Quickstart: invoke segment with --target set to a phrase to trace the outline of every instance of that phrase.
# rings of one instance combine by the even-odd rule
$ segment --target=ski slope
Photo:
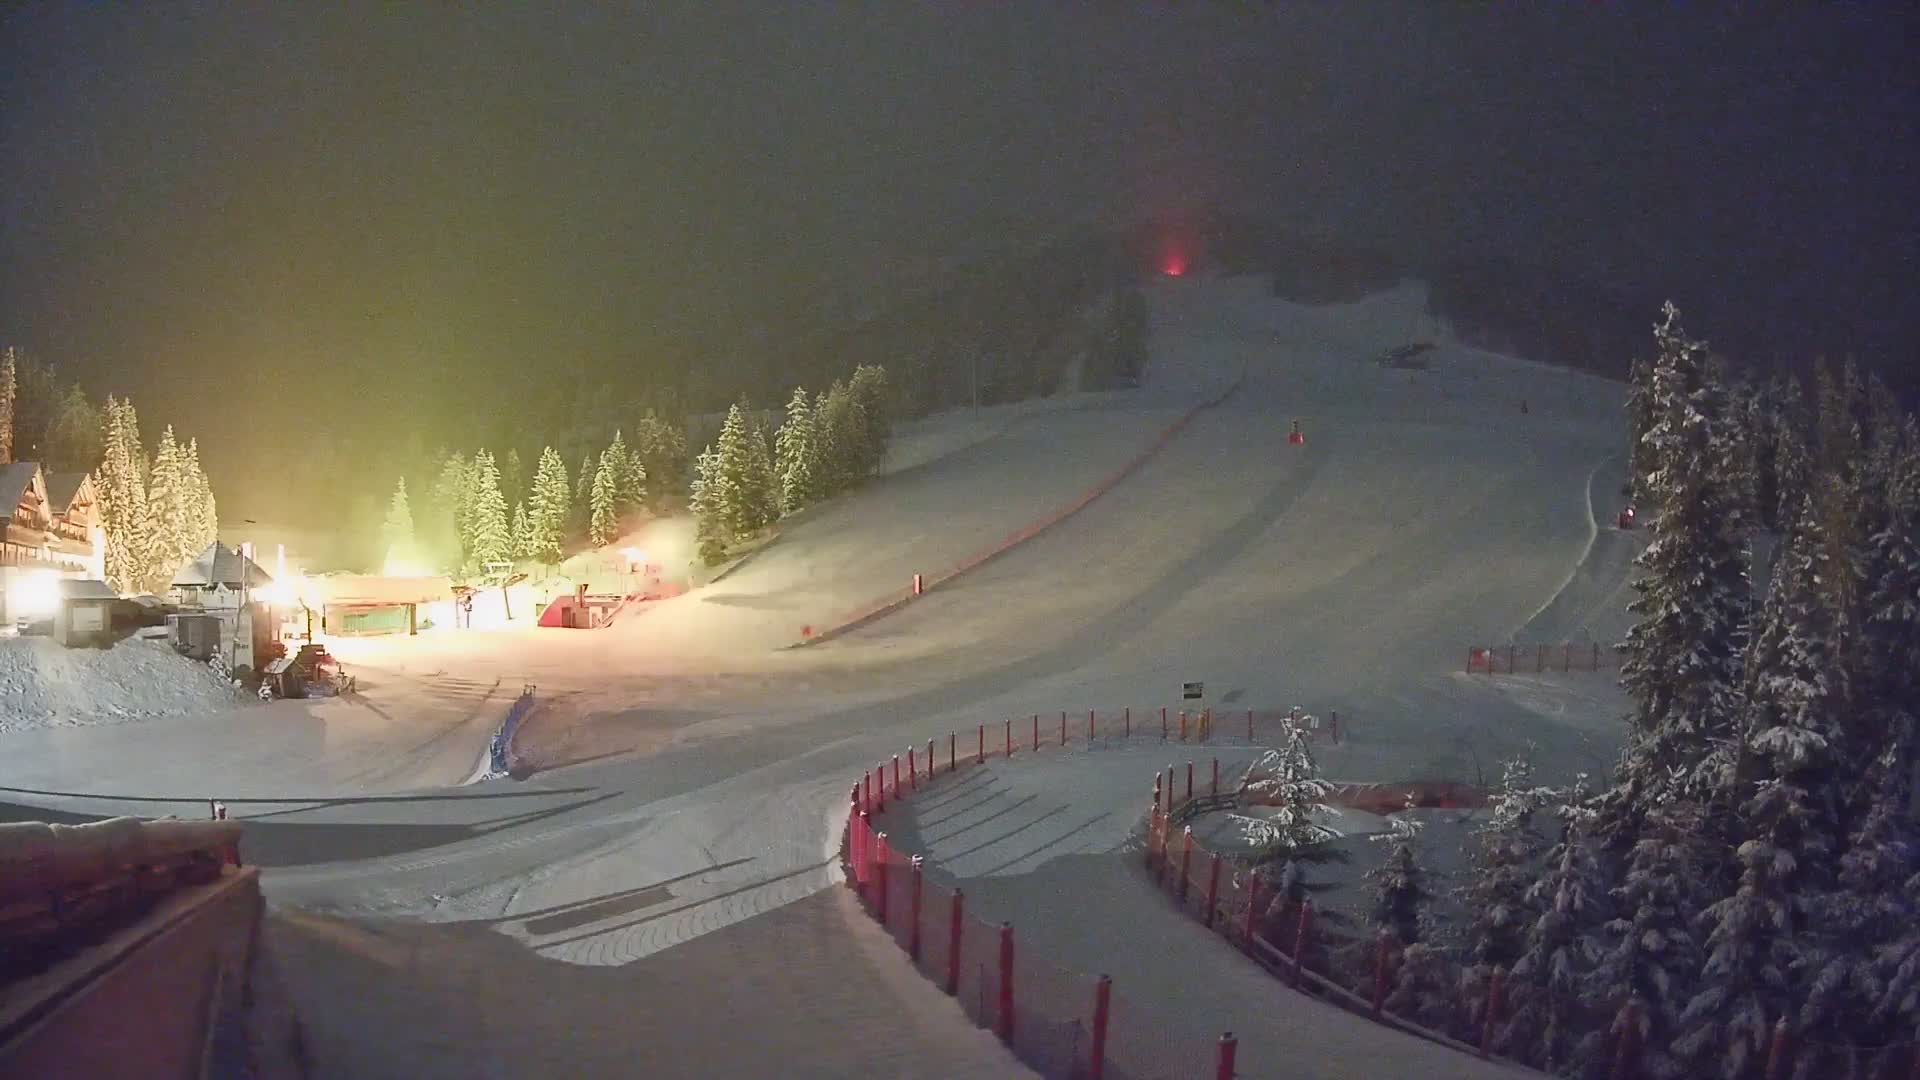
[[[914,455],[864,490],[785,523],[780,538],[719,581],[599,632],[514,630],[363,643],[340,653],[368,686],[364,702],[104,729],[61,745],[0,741],[6,814],[203,813],[206,793],[228,798],[279,911],[269,939],[300,959],[284,970],[310,1021],[324,1075],[419,1075],[421,1063],[472,1059],[479,1074],[515,1075],[544,1048],[564,1045],[572,1016],[604,1017],[610,990],[637,1010],[729,1017],[744,997],[804,1076],[809,1032],[831,1021],[811,1005],[817,988],[845,978],[845,958],[823,948],[781,964],[791,943],[821,931],[848,783],[863,768],[939,733],[1025,712],[1168,703],[1186,680],[1205,680],[1210,704],[1340,709],[1347,741],[1329,767],[1346,779],[1480,778],[1505,754],[1532,743],[1543,780],[1611,764],[1625,705],[1605,675],[1473,678],[1459,672],[1468,643],[1617,636],[1635,537],[1610,532],[1624,392],[1613,384],[1444,342],[1413,283],[1348,305],[1308,307],[1274,299],[1260,280],[1188,278],[1154,284],[1152,361],[1143,390],[1069,397],[978,417],[950,416],[903,440]],[[1186,411],[1239,379],[1238,391],[1197,418],[1139,471],[1064,522],[895,614],[820,646],[788,650],[803,625],[819,625],[982,549],[1076,498]],[[924,1050],[929,1075],[968,1075],[984,1052],[951,1004],[896,988],[859,997],[862,1053],[823,1056],[816,1075],[895,1071],[890,1039]],[[493,719],[523,682],[540,687],[525,750],[549,769],[527,782],[465,785]],[[764,1071],[764,1051],[690,1023],[647,1028],[653,1073]],[[1154,937],[1200,932],[1113,869],[1114,922],[1165,917]],[[1018,861],[1008,872],[1047,882],[1059,859],[1103,858],[1094,831]],[[1379,1060],[1393,1072],[1455,1075],[1452,1057],[1414,1043]],[[1438,339],[1430,371],[1386,370],[1371,362],[1384,348]],[[1278,1075],[1285,1064],[1242,1048],[1242,1075]],[[1280,1030],[1264,1045],[1297,1058],[1321,1048]],[[494,986],[526,986],[541,1006],[513,1012]],[[1111,799],[1138,802],[1141,777],[1121,769]],[[455,1002],[484,982],[473,1008],[420,1008],[409,1001]],[[474,1026],[511,1015],[512,1033],[478,1035]],[[589,1046],[566,1058],[586,1068],[608,1059]],[[1308,442],[1285,442],[1296,418]]]

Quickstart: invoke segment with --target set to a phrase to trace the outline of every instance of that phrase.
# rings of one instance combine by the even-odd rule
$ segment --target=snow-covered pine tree
[[[1643,572],[1633,585],[1640,595],[1630,606],[1640,617],[1627,636],[1621,681],[1635,701],[1626,748],[1597,833],[1629,845],[1639,815],[1662,799],[1709,787],[1724,763],[1713,759],[1737,737],[1744,637],[1751,611],[1744,524],[1731,480],[1733,444],[1727,433],[1725,393],[1707,360],[1705,344],[1687,337],[1670,302],[1656,334],[1661,351],[1650,373],[1653,422],[1645,437],[1655,466],[1647,481],[1664,510],[1651,523],[1652,540],[1636,562]]]
[[[644,471],[650,493],[656,497],[683,490],[686,483],[686,439],[682,430],[664,420],[650,408],[643,412],[634,425],[634,452]]]
[[[1736,892],[1707,907],[1698,922],[1705,935],[1706,956],[1697,989],[1682,1012],[1670,1050],[1690,1076],[1745,1080],[1758,1077],[1769,1045],[1773,1023],[1790,1009],[1789,972],[1795,956],[1790,946],[1793,918],[1777,876],[1783,859],[1790,871],[1791,858],[1764,838],[1744,842],[1736,853],[1743,870]],[[1762,787],[1777,786],[1779,781],[1767,781]]]
[[[510,449],[500,463],[502,497],[511,505],[524,501],[526,494],[525,472],[521,457],[516,447]]]
[[[748,434],[748,509],[753,528],[758,529],[777,521],[781,513],[781,486],[773,455],[765,429],[749,411],[750,424]]]
[[[1848,672],[1837,654],[1836,619],[1821,586],[1830,573],[1828,552],[1810,499],[1788,537],[1747,661],[1745,742],[1733,780],[1742,794],[1756,781],[1768,780],[1744,807],[1744,823],[1750,835],[1763,836],[1775,849],[1786,854],[1791,865],[1776,867],[1771,880],[1790,895],[1797,917],[1804,917],[1812,890],[1820,887],[1843,837],[1841,777],[1835,773],[1844,740],[1843,717],[1849,705]]]
[[[405,478],[401,477],[391,498],[382,529],[382,537],[385,563],[389,565],[403,565],[412,563],[416,558],[414,524],[407,492]]]
[[[1317,847],[1338,836],[1325,822],[1332,814],[1326,802],[1333,786],[1321,778],[1307,738],[1311,717],[1285,717],[1280,746],[1262,754],[1250,771],[1252,778],[1242,791],[1241,802],[1273,807],[1273,812],[1265,818],[1266,830],[1250,832],[1248,839],[1264,849],[1255,855],[1256,862],[1275,859],[1289,861],[1299,854]]]
[[[197,489],[193,479],[188,473],[184,454],[170,425],[163,430],[150,471],[147,500],[149,551],[145,590],[158,594],[166,591],[176,573],[200,552],[194,548]]]
[[[783,514],[795,513],[813,501],[815,491],[814,468],[817,442],[814,437],[812,404],[805,387],[796,387],[787,407],[785,420],[776,438],[775,455],[780,484],[781,506]]]
[[[1409,816],[1414,808],[1413,796],[1409,795],[1405,813],[1388,818],[1390,831],[1369,838],[1388,847],[1388,852],[1381,864],[1367,871],[1366,878],[1370,882],[1372,923],[1375,929],[1386,929],[1401,946],[1418,943],[1420,939],[1421,916],[1428,898],[1424,872],[1418,862],[1417,845],[1422,823]]]
[[[1869,585],[1863,631],[1866,659],[1858,699],[1865,721],[1883,734],[1868,777],[1875,802],[1891,800],[1894,812],[1906,817],[1911,809],[1911,786],[1902,780],[1911,776],[1920,750],[1920,424],[1908,416],[1885,472],[1882,499],[1886,509],[1880,526],[1869,539]]]
[[[1565,1071],[1570,1064],[1599,1057],[1605,1048],[1604,1029],[1586,995],[1588,975],[1600,955],[1599,928],[1606,917],[1607,887],[1604,873],[1584,831],[1593,816],[1583,774],[1555,806],[1562,822],[1561,839],[1545,858],[1545,872],[1526,888],[1525,902],[1537,915],[1527,931],[1523,948],[1509,973],[1507,1001],[1514,1003],[1495,1041],[1506,1055],[1551,1072]]]
[[[595,548],[607,546],[618,535],[620,518],[618,502],[619,478],[623,468],[615,443],[603,450],[594,473],[589,500],[589,541]]]
[[[574,474],[574,501],[568,519],[568,531],[575,536],[586,536],[589,526],[593,521],[593,452],[580,455],[580,471]]]
[[[525,502],[515,502],[511,518],[511,544],[512,558],[516,560],[533,560],[534,537]]]
[[[891,404],[888,399],[889,389],[886,372],[882,366],[864,364],[857,366],[848,384],[848,391],[857,421],[856,451],[850,462],[855,483],[877,473],[884,459],[891,437]]]
[[[724,561],[731,541],[726,522],[726,500],[723,491],[726,482],[715,448],[709,447],[697,456],[691,495],[691,508],[696,520],[696,540],[698,553],[703,563],[712,566]]]
[[[735,403],[730,408],[712,451],[716,458],[717,477],[705,484],[705,491],[718,515],[723,535],[736,539],[747,536],[759,527],[756,511],[756,475],[751,436],[745,413],[740,404]]]
[[[105,410],[104,458],[97,474],[101,522],[105,535],[104,572],[109,583],[122,594],[137,593],[146,587],[150,571],[149,554],[151,547],[145,483],[137,430],[137,417],[131,403],[109,396]]]
[[[1652,509],[1653,495],[1647,482],[1656,469],[1656,454],[1647,436],[1654,423],[1652,363],[1637,357],[1632,363],[1626,407],[1629,424],[1629,474],[1627,495],[1631,499]]]
[[[216,541],[218,533],[218,509],[210,482],[201,464],[197,446],[197,438],[190,438],[185,449],[186,468],[194,494],[193,507],[192,550],[195,557]]]
[[[475,573],[484,573],[490,563],[509,562],[513,556],[513,533],[506,503],[500,488],[498,468],[490,451],[482,449],[476,456],[472,470],[474,485],[470,496],[468,549],[471,568]]]
[[[541,453],[530,493],[529,526],[529,546],[527,557],[550,566],[560,563],[571,513],[572,493],[563,459],[553,447],[547,446]]]
[[[643,505],[646,492],[646,473],[644,465],[625,441],[622,432],[616,428],[612,441],[601,456],[600,469],[609,472],[609,486],[613,500],[613,511],[617,518],[622,518]]]
[[[8,346],[0,356],[0,465],[13,462],[14,431],[18,391],[17,360],[15,350]]]
[[[1386,1011],[1444,1034],[1467,1037],[1467,1015],[1460,992],[1462,978],[1459,964],[1445,948],[1431,943],[1421,942],[1409,946],[1401,952],[1392,976],[1392,984],[1384,1003]]]
[[[849,392],[844,383],[836,381],[824,394],[816,398],[814,404],[814,432],[817,443],[817,476],[818,490],[822,498],[830,498],[848,489],[855,480],[859,450],[859,420]]]
[[[1608,924],[1605,945],[1586,979],[1587,993],[1596,1008],[1638,1025],[1639,1073],[1653,1080],[1684,1080],[1689,1066],[1670,1050],[1686,1005],[1691,999],[1703,954],[1693,926],[1709,898],[1713,863],[1704,852],[1704,812],[1699,804],[1674,800],[1651,809],[1626,862],[1620,883],[1609,896],[1616,918]]]
[[[1469,917],[1466,933],[1471,963],[1469,974],[1482,982],[1494,967],[1510,967],[1523,951],[1526,932],[1537,913],[1526,896],[1543,843],[1534,829],[1533,816],[1553,792],[1534,783],[1530,759],[1524,753],[1504,761],[1502,785],[1490,804],[1490,818],[1475,835],[1470,874],[1462,891]]]

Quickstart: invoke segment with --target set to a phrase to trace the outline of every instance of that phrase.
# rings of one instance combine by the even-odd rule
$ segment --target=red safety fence
[[[1540,643],[1529,645],[1515,643],[1491,646],[1469,646],[1465,672],[1485,674],[1549,673],[1618,670],[1621,654],[1617,649],[1597,643],[1569,643],[1555,644]]]
[[[1148,1008],[1115,991],[1110,978],[1061,967],[1019,939],[1014,925],[990,923],[968,908],[964,891],[937,884],[914,855],[894,849],[883,830],[885,806],[943,783],[949,775],[1006,753],[1004,722],[1002,743],[984,754],[929,757],[917,751],[898,763],[889,758],[865,774],[851,791],[846,847],[848,878],[871,915],[886,929],[923,975],[952,995],[975,1024],[996,1033],[1023,1062],[1046,1077],[1128,1080],[1175,1076],[1231,1076],[1237,1044],[1229,1036],[1189,1029],[1176,1017]]]

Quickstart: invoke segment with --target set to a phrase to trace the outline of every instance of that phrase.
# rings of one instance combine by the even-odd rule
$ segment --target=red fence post
[[[1179,740],[1183,742],[1187,741],[1187,710],[1183,709],[1178,712],[1178,730]]]
[[[886,803],[886,796],[884,763],[875,766],[876,812],[884,812]]]
[[[860,816],[859,829],[861,840],[860,846],[862,859],[858,866],[860,893],[863,900],[872,903],[871,895],[873,872],[873,836],[870,813],[863,811]]]
[[[1162,786],[1159,774],[1156,771],[1154,782],[1153,792],[1154,804],[1154,809],[1157,813],[1161,808],[1162,802]]]
[[[1103,973],[1096,981],[1088,1076],[1090,1080],[1103,1080],[1105,1050],[1110,1011],[1111,978]]]
[[[1211,771],[1211,795],[1215,796],[1219,796],[1219,762],[1217,756],[1212,760]]]
[[[1014,1000],[1013,967],[1014,948],[1013,929],[1011,923],[1003,922],[1000,929],[999,965],[1000,972],[999,991],[999,1034],[1004,1041],[1012,1043],[1014,1031]]]
[[[1185,786],[1185,798],[1190,801],[1193,799],[1193,775],[1194,763],[1190,760],[1186,763]]]
[[[873,801],[872,780],[871,774],[863,771],[862,781],[865,788],[865,794],[862,807],[863,811],[871,811],[874,805]]]
[[[977,765],[984,763],[984,725],[983,723],[978,726],[978,736],[979,740],[978,744],[976,762]]]
[[[1789,1033],[1787,1020],[1783,1015],[1774,1025],[1770,1047],[1764,1075],[1766,1080],[1780,1080],[1785,1075],[1788,1058]]]
[[[1004,723],[1005,751],[1005,756],[1010,759],[1013,749],[1011,738],[1011,721],[1009,717]]]
[[[955,772],[957,766],[957,731],[950,730],[949,761],[949,773]]]
[[[1192,826],[1185,826],[1183,832],[1183,845],[1182,858],[1180,866],[1180,878],[1177,891],[1179,899],[1183,902],[1187,899],[1190,881],[1190,865],[1193,846]]]
[[[1032,749],[1037,752],[1040,745],[1038,729],[1039,718],[1038,714],[1033,714],[1032,721]]]
[[[1250,951],[1256,939],[1261,883],[1261,879],[1257,872],[1249,871],[1249,886],[1248,905],[1245,917],[1244,934]]]
[[[922,595],[924,591],[923,576],[919,573],[915,573],[912,578],[912,595],[917,596]]]
[[[1162,723],[1162,737],[1164,742],[1168,737],[1168,707],[1162,706],[1160,710],[1160,716]]]
[[[1505,973],[1503,968],[1496,966],[1493,970],[1489,986],[1480,1044],[1480,1056],[1484,1058],[1489,1056],[1493,1033],[1498,1020],[1503,1001],[1504,981]]]
[[[895,754],[892,758],[893,780],[893,786],[894,794],[896,799],[900,798],[901,776],[901,764],[899,755]]]
[[[1217,1080],[1233,1080],[1235,1073],[1235,1065],[1237,1049],[1237,1039],[1230,1030],[1221,1036],[1217,1050],[1215,1075]]]
[[[1090,708],[1088,716],[1088,743],[1090,749],[1096,738],[1096,710]]]
[[[1391,944],[1393,937],[1388,928],[1382,927],[1377,934],[1372,1009],[1372,1018],[1377,1021],[1381,1018],[1387,989]]]
[[[912,884],[911,889],[911,919],[909,953],[911,958],[917,962],[921,955],[922,917],[923,857],[915,854],[911,861]]]
[[[1207,908],[1204,924],[1206,928],[1211,929],[1214,922],[1218,893],[1221,859],[1218,852],[1211,852],[1208,890],[1207,897]]]
[[[1130,716],[1130,705],[1124,708],[1123,717],[1123,726],[1124,737],[1130,740],[1131,731]]]
[[[949,935],[948,961],[945,990],[950,995],[957,994],[961,957],[964,898],[964,891],[956,887],[953,892],[948,931]]]
[[[1292,965],[1292,983],[1296,988],[1299,984],[1303,963],[1305,946],[1312,928],[1313,910],[1312,901],[1307,899],[1302,902],[1293,950]]]
[[[930,784],[936,773],[935,739],[930,737],[927,744],[926,757],[927,771],[926,776]]]
[[[917,790],[918,775],[915,750],[911,745],[908,752],[908,768],[909,786],[911,790]]]
[[[1060,746],[1065,747],[1067,743],[1067,736],[1068,714],[1066,710],[1062,710],[1060,721]]]
[[[1167,807],[1169,813],[1173,807],[1174,799],[1173,793],[1175,789],[1174,776],[1174,766],[1170,763],[1167,768],[1166,777]]]
[[[878,921],[885,927],[887,919],[887,907],[888,885],[887,877],[888,847],[887,833],[883,831],[876,835],[876,876],[876,908]]]

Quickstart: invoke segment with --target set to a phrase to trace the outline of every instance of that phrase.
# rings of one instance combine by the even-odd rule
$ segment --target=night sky
[[[456,442],[472,411],[505,409],[524,380],[576,366],[712,364],[748,327],[810,296],[879,279],[901,259],[1024,246],[1075,224],[1239,206],[1418,253],[1504,254],[1673,294],[1705,335],[1742,313],[1797,326],[1832,352],[1911,358],[1920,340],[1916,298],[1916,19],[1907,6],[1802,5],[1734,18],[1659,5],[845,4],[486,5],[480,12],[437,5],[9,5],[4,24],[0,337],[80,374],[94,393],[134,393],[149,427],[168,419],[200,436],[228,514],[279,512],[254,463],[288,453],[316,429],[343,436],[405,428]]]

